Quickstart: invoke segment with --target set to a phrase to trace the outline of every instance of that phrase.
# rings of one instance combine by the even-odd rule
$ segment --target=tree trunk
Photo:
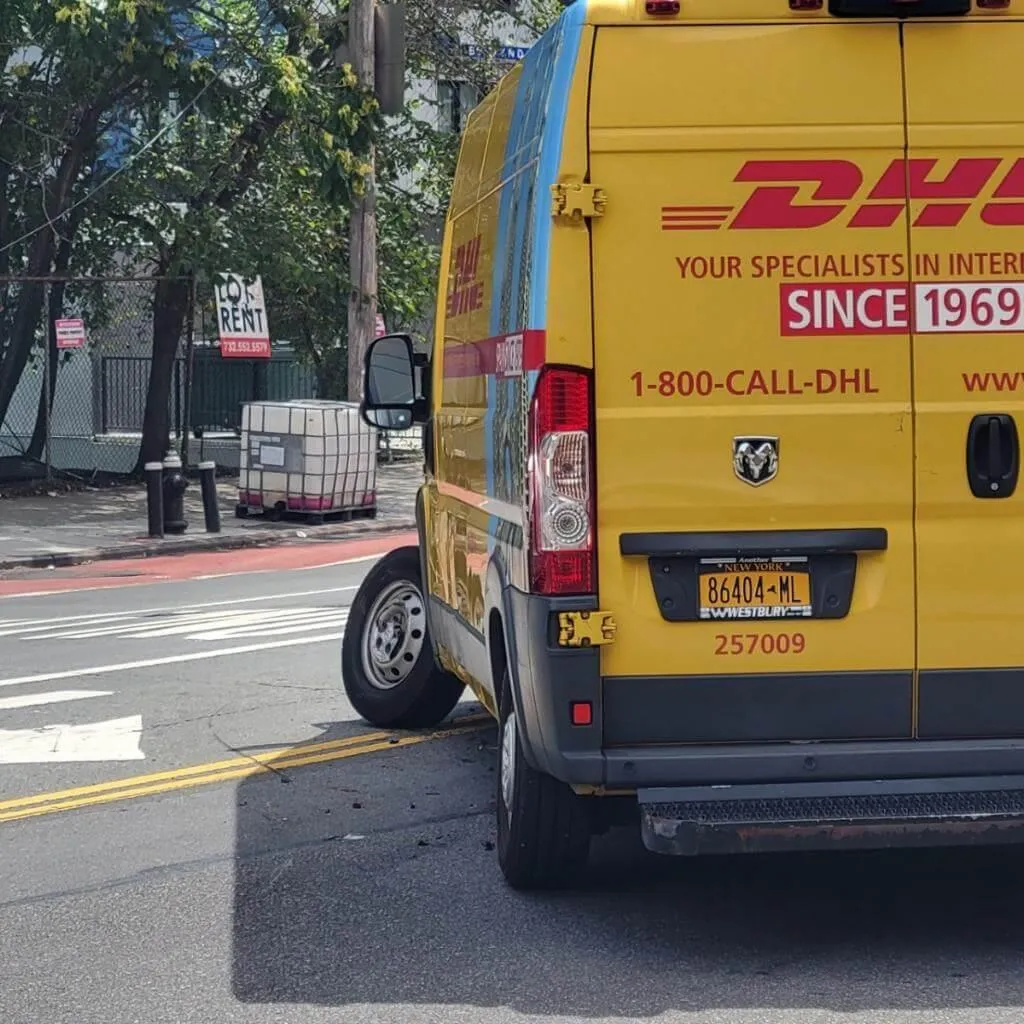
[[[14,219],[12,214],[14,206],[8,194],[11,165],[0,160],[0,354],[4,348],[5,336],[3,326],[3,312],[7,306],[11,283],[7,276],[10,272],[10,250],[5,247],[12,241]]]
[[[19,291],[18,302],[7,347],[0,359],[0,425],[4,422],[15,393],[31,354],[43,307],[44,287],[42,282],[25,280]],[[52,256],[52,235],[48,230],[37,236],[32,252],[26,276],[39,277],[47,275],[50,269]]]
[[[31,441],[26,454],[31,460],[38,460],[43,456],[45,449],[47,422],[52,411],[58,375],[60,353],[56,346],[56,320],[62,317],[66,281],[56,281],[50,284],[47,331],[48,363],[44,363],[44,373],[48,364],[49,392],[44,384],[41,388],[35,425]],[[46,402],[49,394],[49,408]]]
[[[53,184],[46,192],[36,225],[37,230],[30,243],[24,277],[45,277],[50,274],[54,257],[54,231],[47,224],[48,216],[55,216],[58,222],[64,211],[85,159],[84,143],[92,140],[97,116],[90,113],[84,121],[75,140],[64,152]],[[0,357],[0,425],[4,422],[30,355],[43,304],[43,288],[41,283],[25,281],[22,287],[8,345]]]
[[[62,318],[67,283],[65,279],[51,282],[48,303],[47,343],[49,350],[48,360],[50,385],[49,390],[49,410],[46,403],[47,393],[45,385],[41,388],[34,431],[27,454],[30,459],[39,460],[45,448],[48,413],[52,412],[58,376],[60,354],[56,346],[56,321]],[[81,219],[81,214],[76,212],[70,215],[67,235],[62,238],[56,257],[54,272],[58,276],[65,275],[69,267],[73,242]]]
[[[162,278],[157,281],[154,306],[152,361],[148,386],[141,447],[136,471],[141,472],[147,462],[162,461],[170,446],[170,395],[175,361],[189,305],[189,282],[185,277],[177,278]]]
[[[315,365],[317,380],[318,398],[329,400],[345,400],[347,389],[347,354],[344,348],[333,348],[325,351],[323,357]]]

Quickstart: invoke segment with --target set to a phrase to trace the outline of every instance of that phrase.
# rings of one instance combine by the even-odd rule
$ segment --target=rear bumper
[[[807,782],[852,782],[868,779],[922,779],[1009,776],[1024,772],[1024,740],[963,740],[929,741],[885,741],[667,747],[618,748],[601,751],[598,755],[603,763],[603,781],[608,787],[633,789],[725,785],[802,783]]]
[[[578,599],[541,599],[508,587],[504,594],[513,664],[513,683],[524,753],[535,768],[571,785],[637,793],[649,846],[683,853],[696,849],[768,849],[775,845],[894,845],[1024,840],[1016,828],[1024,823],[1024,739],[842,739],[821,729],[825,715],[807,723],[807,734],[821,739],[767,741],[754,738],[772,718],[769,704],[749,718],[758,724],[729,741],[668,743],[658,732],[657,717],[642,708],[645,687],[637,685],[631,702],[626,699],[626,680],[602,680],[597,649],[562,649],[557,644],[557,612],[588,607]],[[713,705],[684,707],[658,700],[660,719],[690,725],[698,718],[712,725],[723,713]],[[589,700],[593,708],[593,725],[577,728],[570,721],[570,703]],[[726,817],[721,820],[693,817],[692,806],[712,801]],[[786,802],[793,786],[800,787],[801,812],[811,820],[787,817],[796,805]],[[752,709],[754,692],[733,692],[737,705]],[[645,743],[623,741],[638,736],[647,720],[653,724]],[[748,797],[767,805],[760,818],[751,815]],[[846,691],[824,679],[822,690],[840,698]],[[873,706],[888,716],[889,699],[877,699]],[[944,793],[959,792],[956,814]],[[886,684],[902,688],[902,680],[895,677]],[[679,679],[675,690],[692,681]]]
[[[644,844],[655,853],[678,855],[751,852],[800,849],[913,847],[943,845],[980,845],[1020,842],[1024,837],[1024,775],[772,785],[641,790],[638,795]]]

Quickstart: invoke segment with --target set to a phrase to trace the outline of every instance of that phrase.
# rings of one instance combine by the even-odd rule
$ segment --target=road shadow
[[[1021,857],[1011,849],[781,855],[680,860],[647,854],[633,830],[620,830],[596,841],[592,864],[570,892],[518,895],[503,884],[493,851],[494,731],[489,730],[246,780],[238,787],[233,949],[233,993],[242,1003],[509,1008],[526,1015],[557,1018],[652,1018],[662,1014],[714,1010],[945,1011],[1024,1004],[1024,897],[1017,882]]]

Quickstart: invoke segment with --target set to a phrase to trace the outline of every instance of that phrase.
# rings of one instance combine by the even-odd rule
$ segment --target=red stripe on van
[[[478,341],[468,342],[460,346],[446,345],[443,356],[443,377],[448,378],[459,378],[489,376],[504,378],[519,376],[523,373],[539,369],[545,363],[545,331],[532,330],[503,335]]]

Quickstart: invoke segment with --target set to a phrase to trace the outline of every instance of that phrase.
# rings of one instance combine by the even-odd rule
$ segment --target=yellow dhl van
[[[498,855],[507,880],[518,887],[564,882],[585,859],[591,834],[630,807],[651,850],[679,853],[816,846],[957,843],[1018,839],[1024,816],[1024,495],[1018,487],[1024,391],[1024,108],[1012,77],[1024,54],[1024,0],[577,0],[472,114],[465,129],[444,239],[436,336],[429,362],[402,336],[378,339],[367,357],[364,417],[381,427],[424,423],[426,479],[418,498],[420,547],[398,550],[371,570],[353,606],[342,654],[346,689],[357,710],[377,726],[431,726],[450,712],[466,684],[499,721]]]

